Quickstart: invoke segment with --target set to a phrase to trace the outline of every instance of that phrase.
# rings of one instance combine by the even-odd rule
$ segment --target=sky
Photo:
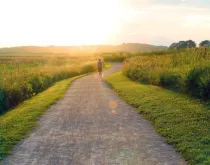
[[[198,44],[203,40],[210,39],[210,0],[17,0],[0,0],[0,47],[7,47],[29,45],[45,46],[52,45],[81,45],[106,44],[116,45],[124,43],[144,43],[156,45],[163,45],[168,46],[172,43],[182,40],[187,40],[192,39]]]

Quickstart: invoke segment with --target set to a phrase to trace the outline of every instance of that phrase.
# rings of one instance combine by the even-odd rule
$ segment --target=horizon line
[[[7,48],[23,47],[75,47],[90,46],[118,46],[126,44],[140,44],[144,45],[157,46],[169,47],[170,46],[162,45],[158,45],[145,43],[131,42],[124,42],[120,44],[88,44],[72,45],[25,45],[9,46],[5,46],[1,47],[0,45],[0,49]]]

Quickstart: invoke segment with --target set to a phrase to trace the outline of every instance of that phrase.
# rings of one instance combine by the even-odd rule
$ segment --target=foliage
[[[210,47],[210,41],[209,40],[205,40],[203,41],[198,45],[201,47]]]
[[[210,82],[209,66],[210,62],[210,49],[202,48],[196,48],[192,49],[188,49],[185,51],[178,54],[161,56],[162,55],[156,56],[139,56],[130,58],[125,61],[123,67],[123,74],[128,77],[132,79],[137,81],[144,82],[154,85],[160,85],[166,87],[173,87],[181,89],[181,90],[189,92],[190,94],[199,98],[210,98],[209,82]]]
[[[122,52],[118,52],[116,53],[104,53],[101,55],[104,60],[104,61],[109,62],[122,62],[123,61],[131,55],[131,53]]]
[[[169,47],[169,49],[181,49],[188,48],[192,48],[196,47],[196,43],[195,42],[191,40],[186,40],[188,41],[180,41],[177,43],[172,43]]]
[[[145,85],[138,83],[132,81],[124,76],[120,73],[117,73],[106,78],[106,80],[118,93],[122,97],[129,103],[134,106],[138,108],[137,111],[144,115],[145,118],[151,120],[156,129],[158,133],[167,138],[167,142],[174,145],[178,151],[180,151],[189,164],[196,165],[210,165],[210,120],[209,105],[196,99],[193,99],[188,96],[178,93],[173,92],[156,86],[149,85]]]
[[[166,72],[162,72],[160,75],[160,85],[165,86],[175,86],[179,84],[181,78],[180,74],[179,74],[175,72],[174,72],[164,71]]]
[[[95,71],[97,70],[96,65],[94,65],[91,63],[92,64],[87,64],[82,67],[81,70],[82,75],[83,74]]]
[[[192,95],[199,98],[210,98],[210,66],[205,66],[207,67],[197,67],[191,70],[187,76],[186,79],[186,88],[190,93]]]
[[[95,57],[90,56],[84,57],[76,57],[64,55],[57,55],[53,54],[53,56],[48,55],[46,56],[14,56],[16,57],[10,56],[2,56],[0,59],[0,89],[4,89],[5,93],[5,98],[0,100],[0,104],[4,103],[4,110],[1,109],[0,113],[6,111],[17,105],[23,101],[31,97],[53,85],[56,82],[82,74],[95,71],[96,70],[95,65]]]
[[[124,52],[108,53],[103,53],[98,55],[100,56],[105,60],[103,61],[112,62],[122,62],[127,59],[131,57],[140,56],[145,56],[162,55],[168,55],[182,52],[185,50],[177,50],[172,49],[168,50],[161,50],[146,52],[138,52],[132,53]]]

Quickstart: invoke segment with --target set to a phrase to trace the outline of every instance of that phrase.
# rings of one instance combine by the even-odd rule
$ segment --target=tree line
[[[186,41],[180,41],[177,43],[172,43],[169,47],[169,49],[176,49],[191,48],[196,47],[196,43],[192,40],[188,40]],[[199,47],[210,47],[210,41],[208,40],[203,40],[205,41],[201,41],[199,45]]]

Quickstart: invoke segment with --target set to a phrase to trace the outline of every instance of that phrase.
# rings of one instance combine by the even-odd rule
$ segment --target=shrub
[[[175,72],[165,71],[166,72],[162,72],[160,75],[160,85],[165,86],[176,86],[176,87],[180,86],[181,75],[180,74]]]
[[[122,62],[132,57],[141,56],[148,56],[169,55],[183,52],[186,50],[182,49],[177,50],[171,49],[167,49],[169,50],[159,50],[147,52],[138,52],[132,53],[126,52],[110,53],[105,53],[100,55],[103,57],[104,61],[109,62]]]
[[[5,108],[5,103],[4,105],[5,99],[5,91],[2,89],[0,89],[0,113],[2,113],[3,112]]]
[[[84,66],[81,68],[81,73],[83,74],[96,71],[96,65],[92,64],[88,64]]]
[[[32,85],[33,93],[36,93],[34,94],[38,93],[43,90],[43,86],[42,77],[40,75],[36,75],[30,78],[32,79],[29,80],[29,84],[31,84]]]
[[[109,62],[121,62],[128,58],[131,54],[130,53],[120,52],[118,53],[113,53],[102,55],[104,59],[104,61]]]
[[[186,78],[186,90],[192,95],[199,98],[210,98],[210,66],[205,66],[207,67],[199,67],[195,68],[190,72],[189,73]]]

